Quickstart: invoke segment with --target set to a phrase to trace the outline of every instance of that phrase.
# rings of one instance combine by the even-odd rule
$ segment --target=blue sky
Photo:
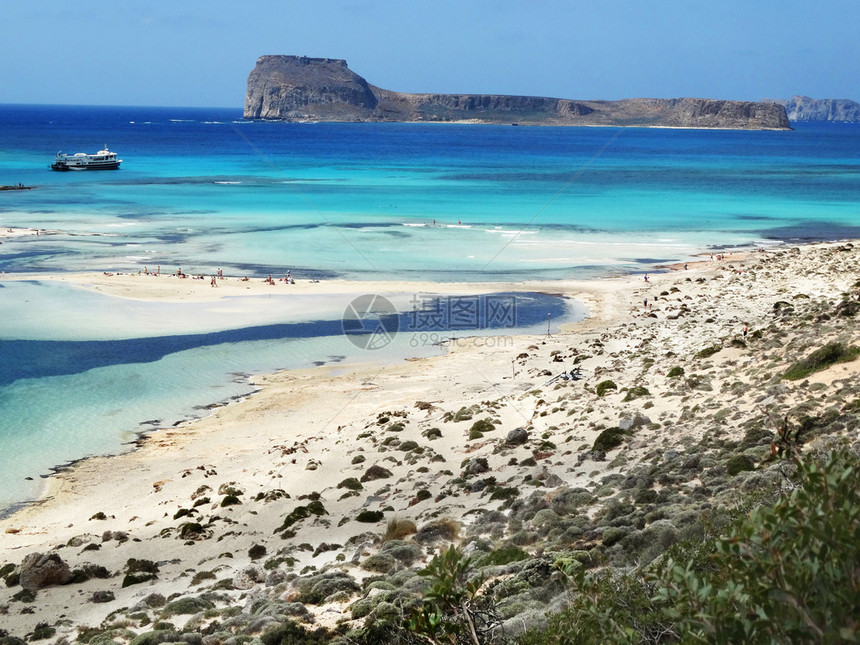
[[[856,0],[585,0],[397,0],[303,0],[205,0],[78,0],[15,1],[4,4],[0,26],[0,103],[47,103],[242,107],[248,73],[262,54],[290,54],[347,59],[349,67],[375,85],[396,91],[522,94],[582,99],[687,96],[750,100],[806,94],[815,98],[860,98],[860,37],[860,3]]]

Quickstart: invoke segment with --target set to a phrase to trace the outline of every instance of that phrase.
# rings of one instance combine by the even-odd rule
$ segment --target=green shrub
[[[634,386],[627,391],[626,395],[622,401],[627,402],[643,396],[650,396],[650,391],[643,386]]]
[[[426,437],[429,440],[434,440],[442,437],[442,431],[437,427],[432,427],[422,432],[422,435]]]
[[[420,502],[433,497],[430,491],[426,489],[419,489],[415,495],[415,499]]]
[[[200,523],[194,522],[188,522],[180,525],[178,528],[180,538],[186,540],[198,539],[203,537],[204,529]]]
[[[198,585],[207,580],[212,580],[216,579],[216,574],[212,571],[200,571],[193,576],[189,586],[194,586]]]
[[[666,376],[669,378],[677,378],[684,375],[685,371],[683,367],[677,366],[673,366],[669,371]]]
[[[461,407],[453,416],[452,420],[456,422],[471,420],[473,415],[471,408],[465,407]]]
[[[609,527],[604,530],[602,536],[602,543],[607,547],[617,543],[627,535],[628,531],[626,528],[616,527]]]
[[[606,568],[588,573],[580,568],[570,572],[575,591],[567,608],[550,619],[547,629],[531,631],[519,640],[520,645],[558,645],[570,643],[643,643],[647,642],[718,643],[831,643],[856,642],[860,631],[856,618],[860,610],[860,545],[857,532],[860,525],[860,455],[848,448],[821,460],[797,461],[791,489],[778,490],[777,500],[770,502],[760,493],[745,499],[741,509],[714,510],[699,521],[690,539],[671,546],[665,555],[644,567],[625,572]]]
[[[125,575],[121,584],[122,588],[149,581],[157,578],[156,574],[146,573],[130,573],[130,574]]]
[[[165,606],[162,610],[162,617],[170,617],[176,615],[186,615],[195,614],[205,610],[214,608],[214,603],[202,597],[183,597],[172,601]]]
[[[365,482],[392,477],[392,472],[378,465],[373,465],[367,469],[365,473],[361,478],[361,482]]]
[[[703,359],[708,358],[721,351],[722,347],[721,345],[712,345],[701,350],[696,354],[696,358]]]
[[[126,568],[125,572],[129,574],[141,572],[157,574],[159,571],[159,567],[157,563],[150,560],[130,558],[126,563]]]
[[[481,609],[481,601],[479,592],[483,584],[483,577],[469,579],[468,570],[471,563],[470,558],[463,557],[462,552],[451,545],[447,551],[440,551],[425,568],[419,571],[419,575],[426,578],[429,583],[429,588],[424,594],[420,606],[413,609],[406,628],[421,637],[419,642],[446,643],[479,643],[475,635],[475,624]]]
[[[343,488],[356,491],[364,488],[357,478],[352,477],[342,480],[337,486],[338,489]]]
[[[22,589],[22,590],[14,594],[11,598],[12,601],[20,602],[28,604],[34,602],[37,596],[37,591],[32,590],[28,589]]]
[[[646,504],[655,503],[658,498],[658,494],[656,490],[650,489],[639,489],[634,495],[634,502],[641,504]]]
[[[267,554],[267,550],[265,546],[261,544],[253,544],[248,551],[248,555],[251,560],[256,560],[261,558]]]
[[[496,549],[482,558],[480,564],[482,566],[506,565],[507,564],[527,559],[530,555],[518,546],[505,546]]]
[[[311,515],[320,516],[328,514],[322,503],[318,500],[314,500],[306,506],[298,506],[286,516],[281,526],[275,529],[274,533],[285,531],[298,522],[311,516]]]
[[[755,469],[755,465],[752,459],[745,455],[736,455],[730,458],[726,464],[726,470],[729,475],[732,476],[744,471],[751,471]]]
[[[291,620],[279,623],[275,627],[259,636],[264,645],[324,645],[331,642],[333,635],[327,628],[320,627],[311,631],[305,627]]]
[[[361,564],[361,568],[370,571],[378,573],[387,574],[393,573],[397,567],[397,563],[394,557],[389,554],[378,553],[367,557]]]
[[[492,431],[496,428],[490,418],[476,421],[470,428],[469,433],[469,441],[483,437],[484,433]]]
[[[629,432],[621,429],[620,427],[612,427],[604,430],[598,435],[593,444],[592,450],[596,451],[607,452],[616,447],[620,446],[629,434]]]
[[[823,370],[836,363],[849,362],[860,356],[860,348],[852,346],[847,347],[837,341],[827,344],[815,351],[805,358],[791,365],[785,373],[784,378],[791,380],[798,380],[816,372]]]
[[[596,386],[595,392],[598,397],[602,397],[610,390],[617,390],[618,388],[614,382],[610,380],[604,380]]]
[[[363,510],[356,516],[356,521],[366,523],[375,523],[381,521],[384,517],[384,513],[380,511]]]
[[[32,641],[42,640],[52,638],[56,633],[56,629],[45,622],[40,622],[35,627],[29,640]]]
[[[490,497],[491,500],[511,500],[519,495],[519,490],[515,487],[499,487],[494,489]]]

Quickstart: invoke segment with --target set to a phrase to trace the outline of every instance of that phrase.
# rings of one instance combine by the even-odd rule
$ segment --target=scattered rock
[[[529,439],[529,433],[524,427],[517,427],[510,431],[506,436],[505,443],[512,446],[525,444]]]
[[[257,584],[262,582],[265,580],[265,576],[258,566],[248,566],[235,575],[232,582],[234,589],[247,590],[252,588]]]
[[[32,591],[55,585],[66,584],[72,580],[72,573],[67,563],[54,553],[49,554],[34,553],[27,555],[21,565],[19,582],[23,588]]]
[[[638,428],[649,425],[652,423],[650,418],[637,411],[632,417],[623,417],[619,419],[618,426],[625,431]]]
[[[489,467],[487,459],[483,457],[479,457],[475,458],[471,458],[466,466],[464,474],[468,477],[474,476],[489,471]]]

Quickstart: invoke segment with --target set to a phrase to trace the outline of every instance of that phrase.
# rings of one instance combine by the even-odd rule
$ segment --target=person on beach
[[[647,273],[644,276],[644,280],[646,283],[650,281],[649,280]]]
[[[219,286],[217,284],[216,277],[214,276],[212,276],[211,281],[210,283],[211,287],[215,287]]]
[[[744,326],[743,333],[744,338],[746,338],[748,333],[748,325],[745,324]]]

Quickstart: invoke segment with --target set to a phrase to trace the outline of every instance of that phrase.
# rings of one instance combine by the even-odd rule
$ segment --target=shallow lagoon
[[[706,251],[778,244],[786,240],[860,236],[860,127],[845,125],[799,126],[795,132],[676,131],[405,124],[286,124],[243,121],[235,110],[45,106],[1,106],[0,111],[0,183],[35,185],[37,189],[0,194],[0,226],[48,229],[50,235],[5,240],[0,249],[0,272],[26,272],[182,270],[190,274],[281,277],[289,270],[297,280],[332,278],[466,281],[577,278],[650,270],[660,263],[684,261]],[[368,358],[343,335],[340,327],[346,299],[329,296],[289,302],[273,298],[190,305],[126,301],[44,281],[0,282],[0,508],[38,494],[39,479],[53,466],[88,455],[121,450],[142,431],[203,414],[206,406],[249,393],[247,374]],[[125,160],[119,172],[53,173],[46,169],[56,150],[93,152],[106,144]],[[383,361],[443,350],[432,343],[412,347],[403,333],[372,358]],[[534,319],[520,328],[541,331],[549,301],[534,301]],[[551,304],[557,322],[566,305]]]

